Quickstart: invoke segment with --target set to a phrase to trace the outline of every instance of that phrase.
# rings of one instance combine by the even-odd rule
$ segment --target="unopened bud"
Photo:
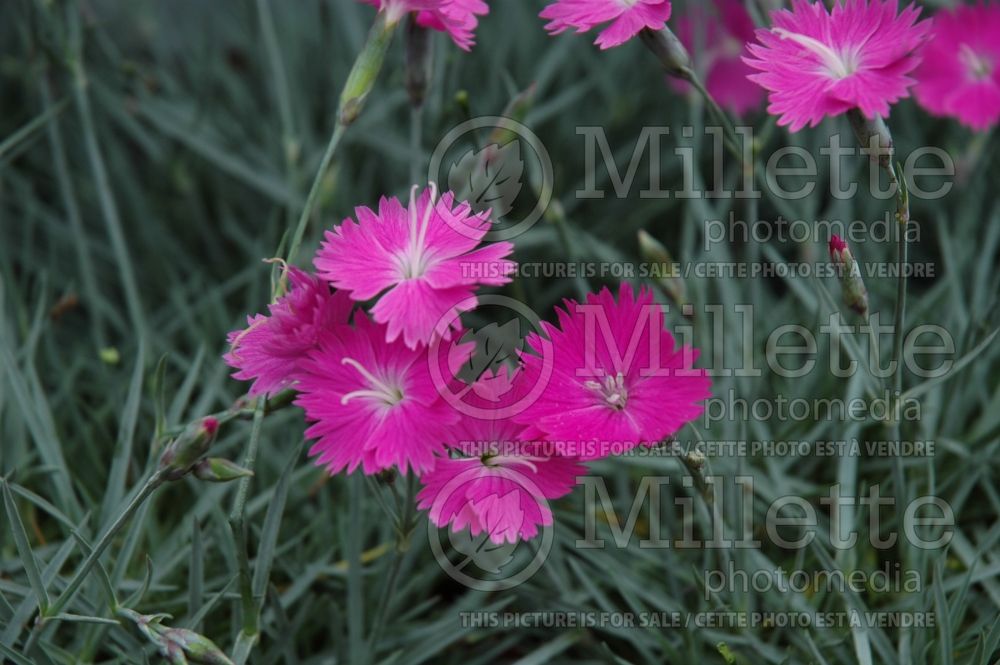
[[[428,85],[432,72],[432,53],[429,30],[418,23],[418,13],[412,11],[407,24],[405,46],[406,55],[405,68],[406,87],[412,107],[419,108],[423,105]]]
[[[867,154],[872,161],[879,164],[883,168],[888,170],[891,166],[891,160],[894,153],[894,147],[891,134],[884,120],[879,115],[869,120],[859,109],[851,109],[848,113],[848,118],[863,153]]]
[[[845,305],[865,318],[868,313],[868,295],[862,277],[860,268],[853,256],[846,242],[837,235],[832,235],[829,246],[831,258],[840,268],[840,276]]]
[[[659,30],[643,29],[639,34],[642,42],[651,50],[667,73],[678,78],[690,81],[693,75],[691,59],[687,50],[676,35],[669,28],[665,27]]]
[[[184,431],[171,442],[161,456],[159,463],[160,470],[167,472],[167,480],[175,480],[187,474],[195,463],[208,451],[217,434],[220,422],[214,417],[207,417],[189,425]]]
[[[655,276],[655,281],[669,298],[680,307],[687,303],[685,282],[676,272],[677,265],[672,258],[665,246],[644,230],[639,230],[638,235],[639,249],[640,255],[645,261],[655,264],[656,268],[650,267],[650,274],[658,272]]]
[[[537,85],[533,84],[526,89],[519,93],[508,103],[486,142],[487,145],[492,144],[503,146],[515,140],[522,138],[514,123],[522,123],[533,105]]]
[[[165,659],[172,664],[195,663],[202,665],[234,665],[231,661],[214,642],[194,631],[167,626],[162,622],[171,616],[166,614],[143,615],[128,608],[119,608],[115,611],[119,619],[126,619],[132,622],[141,633],[154,645]]]
[[[226,482],[245,477],[249,477],[254,475],[253,471],[240,466],[233,462],[222,458],[203,458],[194,465],[193,473],[199,480],[211,482]]]
[[[385,11],[379,11],[366,41],[353,66],[341,94],[338,117],[338,121],[345,126],[352,124],[362,112],[365,101],[372,90],[383,65],[396,23],[388,19]]]
[[[175,652],[179,650],[185,655],[188,662],[203,665],[233,665],[232,661],[224,653],[213,641],[191,630],[175,628],[169,628],[162,635],[162,639],[169,650]]]

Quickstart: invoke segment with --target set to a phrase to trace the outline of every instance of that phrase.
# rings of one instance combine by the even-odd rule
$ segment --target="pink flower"
[[[744,59],[747,64],[760,72],[749,77],[769,92],[769,113],[779,116],[778,124],[797,132],[806,125],[815,126],[825,117],[838,115],[857,107],[866,117],[889,116],[890,105],[908,96],[908,88],[915,82],[907,76],[918,64],[919,58],[915,53],[928,31],[929,21],[917,22],[920,10],[911,5],[897,13],[897,0],[838,0],[831,13],[821,1],[793,0],[793,10],[772,11],[773,29],[756,31],[759,44],[750,44],[751,56]]]
[[[699,59],[704,66],[706,88],[721,106],[740,116],[759,108],[765,93],[760,87],[747,78],[754,72],[741,58],[746,43],[753,40],[755,32],[754,23],[742,0],[714,0],[715,10],[709,11],[701,4],[690,5],[686,14],[676,22],[676,32],[678,37],[687,49],[693,51],[699,37],[697,29],[702,28],[705,48]],[[687,91],[691,86],[677,77],[669,77],[670,84],[682,91]]]
[[[313,423],[306,431],[306,437],[318,439],[309,452],[332,474],[345,469],[351,473],[360,465],[366,475],[394,467],[404,474],[411,468],[418,474],[433,468],[436,452],[443,450],[443,427],[456,421],[458,415],[441,397],[430,376],[427,349],[413,350],[400,343],[386,342],[385,327],[372,322],[360,311],[355,317],[355,327],[342,327],[322,337],[318,347],[304,364],[298,387],[300,393],[295,402],[305,410],[306,418]]]
[[[393,343],[401,334],[410,348],[430,341],[434,334],[448,338],[449,329],[460,325],[458,315],[477,306],[474,290],[480,285],[501,285],[509,282],[516,264],[506,258],[513,250],[512,243],[496,242],[476,249],[489,229],[488,212],[475,215],[466,201],[455,206],[452,194],[445,194],[433,205],[428,205],[436,191],[433,185],[416,198],[412,193],[408,210],[395,198],[381,198],[378,213],[364,206],[356,209],[357,222],[349,218],[333,231],[328,231],[314,262],[319,274],[340,289],[348,291],[354,300],[365,301],[383,294],[371,311],[376,322],[387,324],[387,340]]]
[[[544,8],[539,16],[549,20],[545,27],[552,34],[559,34],[573,27],[578,32],[586,32],[600,24],[612,22],[601,31],[595,42],[602,50],[623,44],[644,29],[659,30],[664,27],[671,14],[671,2],[667,0],[557,0]]]
[[[474,43],[474,32],[478,23],[478,15],[487,15],[489,8],[483,0],[361,0],[385,12],[391,22],[397,22],[410,12],[417,12],[417,21],[421,26],[447,33],[460,48],[468,51]]]
[[[508,388],[506,374],[502,372],[496,377],[488,377],[478,382],[471,403],[483,413],[490,412],[492,417],[465,416],[449,430],[446,441],[455,453],[454,457],[442,456],[431,471],[422,477],[423,487],[417,496],[418,507],[429,511],[429,520],[440,528],[449,525],[455,533],[469,528],[473,537],[484,533],[496,544],[534,538],[538,533],[538,527],[552,525],[552,514],[547,501],[567,495],[572,491],[577,477],[586,471],[575,459],[551,455],[541,442],[525,440],[526,428],[509,417],[509,409],[521,391],[518,387]]]
[[[687,346],[676,350],[673,336],[664,327],[663,309],[653,302],[651,290],[643,289],[636,298],[630,285],[622,283],[617,304],[609,289],[588,296],[586,304],[566,301],[566,310],[556,309],[560,327],[542,323],[551,344],[550,356],[523,354],[525,382],[530,385],[550,369],[552,373],[543,395],[516,417],[549,440],[563,442],[565,454],[589,460],[627,451],[641,444],[656,444],[702,414],[702,401],[710,396],[710,382],[704,371],[691,368],[698,354]],[[538,334],[530,334],[526,341],[536,352],[543,347]]]
[[[984,131],[1000,121],[1000,2],[981,3],[974,5],[960,5],[952,11],[939,13],[935,17],[931,35],[922,52],[923,61],[913,76],[919,81],[914,90],[917,101],[932,114],[955,117],[975,130]]]
[[[249,395],[273,394],[293,385],[309,352],[315,348],[322,332],[348,323],[353,304],[346,294],[339,292],[332,293],[327,283],[295,267],[287,267],[291,287],[289,292],[269,307],[269,315],[258,314],[248,318],[248,328],[231,332],[227,338],[232,348],[224,357],[225,363],[238,370],[232,376],[237,379],[252,382]]]

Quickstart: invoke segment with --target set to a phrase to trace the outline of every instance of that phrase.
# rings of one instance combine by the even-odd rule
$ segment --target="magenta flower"
[[[370,313],[377,322],[387,324],[387,341],[394,342],[401,334],[409,348],[428,343],[435,334],[447,338],[450,330],[460,325],[458,314],[476,307],[475,289],[481,285],[501,285],[509,282],[517,264],[507,259],[513,250],[513,244],[501,241],[477,248],[490,227],[488,211],[475,215],[466,201],[455,206],[452,194],[445,194],[433,205],[428,205],[436,191],[433,185],[418,197],[412,195],[407,209],[395,198],[381,198],[378,213],[364,206],[356,209],[357,222],[349,218],[333,231],[328,231],[314,261],[318,274],[345,291],[356,301],[366,301],[382,294]]]
[[[510,409],[520,392],[516,386],[508,390],[505,373],[479,381],[470,402],[481,413],[493,413],[492,417],[464,415],[449,431],[445,441],[456,455],[437,459],[434,469],[421,478],[424,486],[417,496],[418,507],[429,511],[429,520],[438,527],[450,526],[456,533],[468,528],[475,537],[484,531],[495,544],[535,538],[539,527],[552,525],[552,514],[547,501],[568,495],[585,468],[574,459],[552,455],[541,442],[525,440],[526,427],[509,418]]]
[[[936,14],[930,37],[922,52],[923,60],[914,75],[918,82],[914,90],[917,101],[932,114],[953,117],[975,130],[984,131],[1000,121],[1000,2],[983,3],[974,5],[960,5],[953,10]]]
[[[287,267],[291,290],[269,307],[269,315],[258,314],[248,317],[248,328],[229,333],[230,351],[223,356],[226,363],[237,370],[232,376],[238,380],[253,381],[249,391],[249,395],[273,394],[293,385],[309,352],[316,348],[320,336],[323,332],[348,323],[353,304],[346,294],[339,292],[332,293],[327,283],[295,267]]]
[[[550,367],[551,377],[542,396],[517,416],[519,421],[531,425],[532,433],[541,433],[547,440],[560,442],[565,454],[590,460],[624,452],[643,444],[656,444],[702,414],[702,401],[710,396],[710,382],[704,370],[692,369],[698,353],[689,347],[676,348],[673,336],[664,327],[664,314],[660,305],[654,303],[650,290],[642,289],[636,298],[630,285],[622,283],[617,304],[609,289],[589,295],[585,304],[566,301],[566,310],[556,309],[560,327],[542,323],[551,344],[550,356],[522,354],[526,383],[531,386]],[[541,338],[533,332],[526,340],[536,354],[542,347]]]
[[[318,347],[304,364],[295,403],[303,408],[307,419],[313,423],[306,431],[306,437],[318,439],[309,453],[332,474],[345,469],[351,473],[360,465],[366,475],[396,467],[402,474],[412,469],[418,474],[433,468],[436,452],[443,450],[443,427],[455,422],[458,415],[441,397],[430,375],[427,349],[413,350],[399,342],[387,343],[385,327],[372,322],[359,311],[353,327],[342,327],[322,337]]]
[[[602,50],[620,45],[632,38],[644,29],[659,30],[664,27],[671,14],[671,2],[667,0],[556,0],[540,12],[540,17],[550,20],[545,27],[552,34],[559,34],[573,27],[578,32],[587,32],[600,24],[611,23],[599,33],[595,42]]]
[[[912,5],[898,12],[897,0],[838,0],[831,13],[823,3],[793,0],[792,10],[772,11],[773,29],[756,31],[758,43],[749,46],[751,56],[744,59],[747,64],[760,72],[749,77],[769,92],[769,113],[779,116],[778,124],[797,132],[806,125],[815,126],[825,117],[840,115],[856,107],[868,118],[889,116],[890,105],[908,96],[908,89],[914,82],[908,75],[920,62],[916,53],[929,28],[929,21],[918,22],[919,10]]]
[[[474,45],[474,32],[478,24],[478,16],[488,14],[489,8],[483,0],[361,0],[385,12],[390,22],[397,22],[411,12],[417,12],[417,21],[421,26],[447,33],[460,48],[468,51]]]
[[[705,85],[709,92],[721,106],[740,116],[758,108],[764,97],[764,89],[748,79],[754,70],[742,60],[746,43],[753,40],[755,33],[754,23],[742,0],[714,0],[714,11],[709,11],[701,4],[689,5],[687,13],[676,22],[676,34],[687,49],[693,51],[699,36],[696,31],[699,26],[703,32],[704,48],[699,59],[705,70]],[[672,85],[682,91],[687,91],[691,86],[677,77],[667,77]]]

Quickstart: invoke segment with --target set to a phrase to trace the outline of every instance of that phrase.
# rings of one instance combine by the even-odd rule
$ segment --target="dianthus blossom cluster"
[[[439,196],[433,185],[421,192],[414,188],[407,206],[391,196],[382,198],[376,209],[358,207],[353,216],[327,232],[314,258],[315,275],[287,266],[290,289],[263,313],[248,317],[246,328],[232,332],[226,362],[236,370],[233,377],[251,382],[250,394],[266,396],[291,389],[309,424],[305,434],[314,441],[309,454],[331,474],[359,470],[368,475],[390,470],[418,475],[423,485],[416,499],[434,524],[486,535],[497,544],[533,537],[553,520],[547,502],[570,493],[587,462],[663,441],[700,414],[710,386],[703,370],[693,369],[696,353],[677,344],[665,328],[663,311],[648,290],[635,291],[624,283],[616,297],[607,289],[557,310],[557,321],[528,336],[525,348],[509,365],[493,366],[470,378],[462,373],[474,354],[460,316],[478,306],[478,289],[508,284],[515,269],[510,242],[483,242],[491,226],[489,212],[479,213],[449,193]]]

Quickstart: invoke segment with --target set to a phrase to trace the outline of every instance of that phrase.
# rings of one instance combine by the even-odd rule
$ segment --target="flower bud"
[[[199,421],[192,423],[178,436],[171,442],[161,456],[159,463],[160,470],[166,472],[168,480],[176,480],[187,474],[195,463],[207,452],[215,438],[219,427],[219,421],[213,417],[206,417]]]
[[[362,50],[355,61],[341,95],[338,117],[338,121],[345,126],[352,124],[363,110],[364,103],[370,93],[381,70],[397,21],[390,21],[385,12],[379,11]]]
[[[486,142],[487,146],[493,144],[502,146],[521,138],[514,124],[508,121],[516,123],[523,122],[534,103],[536,88],[536,84],[532,84],[527,88],[519,93],[508,103]]]
[[[681,277],[675,276],[674,271],[676,265],[665,246],[644,230],[638,231],[639,252],[643,260],[663,266],[664,274],[655,280],[664,292],[678,307],[687,304],[685,284]]]
[[[193,474],[200,480],[210,482],[226,482],[254,475],[253,471],[245,468],[231,461],[221,458],[203,458],[196,463],[193,468]]]
[[[693,75],[691,59],[687,50],[675,34],[666,26],[660,30],[643,29],[639,34],[642,41],[653,53],[658,59],[666,72],[675,77],[690,81]]]
[[[168,649],[174,652],[180,650],[189,662],[204,665],[233,665],[233,663],[217,645],[209,639],[191,630],[174,628],[169,628],[162,633],[162,639]]]
[[[143,615],[129,608],[120,607],[115,611],[118,619],[131,621],[142,634],[153,644],[167,661],[174,664],[195,663],[202,665],[233,665],[231,660],[209,639],[191,630],[175,628],[166,625],[162,622],[171,616],[166,614]]]
[[[837,235],[832,235],[829,245],[831,259],[840,267],[840,276],[844,299],[846,305],[863,317],[868,315],[868,295],[862,277],[860,269],[845,241]]]
[[[891,160],[894,153],[894,146],[890,131],[882,118],[878,116],[872,119],[866,118],[859,109],[851,109],[848,113],[848,118],[863,153],[867,154],[872,162],[877,162],[883,169],[889,169],[891,165]]]

